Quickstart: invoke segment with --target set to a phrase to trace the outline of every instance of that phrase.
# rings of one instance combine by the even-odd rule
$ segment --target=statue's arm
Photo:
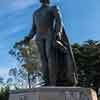
[[[28,41],[33,38],[36,33],[36,29],[35,20],[35,15],[33,15],[32,27],[30,32],[29,32],[28,36],[26,36],[24,40]]]
[[[54,11],[55,23],[55,31],[56,35],[60,35],[58,36],[61,37],[62,27],[61,14],[59,8],[56,6],[55,5]]]

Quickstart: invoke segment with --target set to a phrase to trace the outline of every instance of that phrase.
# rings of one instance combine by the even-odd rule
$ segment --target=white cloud
[[[0,33],[4,33],[0,39],[0,41],[10,38],[13,34],[14,37],[15,33],[19,32],[24,29],[29,25],[27,24],[22,24],[20,25],[18,27],[18,25],[11,27],[10,27],[7,29],[0,32]],[[15,36],[14,38],[16,38]]]
[[[37,4],[37,0],[15,0],[15,1],[11,3],[11,6],[15,9],[19,10],[20,8],[20,10],[28,7],[32,5]]]
[[[38,0],[2,0],[4,1],[0,2],[0,17],[2,17],[6,14],[8,14],[14,12],[15,14],[15,11],[22,10],[26,8],[28,8],[28,7],[33,5],[33,6],[38,4],[38,2],[37,4]]]
[[[4,78],[8,77],[9,68],[8,67],[0,66],[0,77],[4,77]]]

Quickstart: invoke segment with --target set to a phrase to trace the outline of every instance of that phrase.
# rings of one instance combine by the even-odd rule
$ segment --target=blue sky
[[[27,35],[31,28],[32,20],[32,15],[34,11],[39,5],[38,0],[0,0],[0,40],[0,76],[8,75],[7,74],[8,70],[13,67],[16,66],[16,60],[9,55],[8,52],[15,42],[20,40],[23,39],[24,36]],[[71,42],[78,42],[80,43],[84,41],[89,39],[100,40],[100,0],[56,0],[56,3],[59,4],[61,12],[62,12],[62,16],[66,31],[67,32]]]

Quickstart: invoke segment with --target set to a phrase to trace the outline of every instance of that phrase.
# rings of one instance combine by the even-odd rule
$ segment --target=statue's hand
[[[58,32],[56,38],[60,40],[62,40],[61,32]]]
[[[68,52],[66,45],[65,47],[64,44],[60,41],[56,41],[56,48],[60,50],[62,53],[67,54]]]
[[[59,38],[59,33],[55,33],[57,34],[55,35],[53,41],[52,39],[53,43],[52,41],[53,45],[53,46],[55,49],[57,45],[57,41],[60,41],[61,38]]]
[[[26,36],[23,41],[24,44],[27,45],[29,44],[30,38],[27,36]]]

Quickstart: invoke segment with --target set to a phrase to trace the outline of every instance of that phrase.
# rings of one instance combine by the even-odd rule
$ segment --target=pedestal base
[[[9,100],[97,100],[97,96],[95,91],[91,89],[79,87],[43,87],[41,88],[36,88],[21,90],[10,91],[10,93]]]

